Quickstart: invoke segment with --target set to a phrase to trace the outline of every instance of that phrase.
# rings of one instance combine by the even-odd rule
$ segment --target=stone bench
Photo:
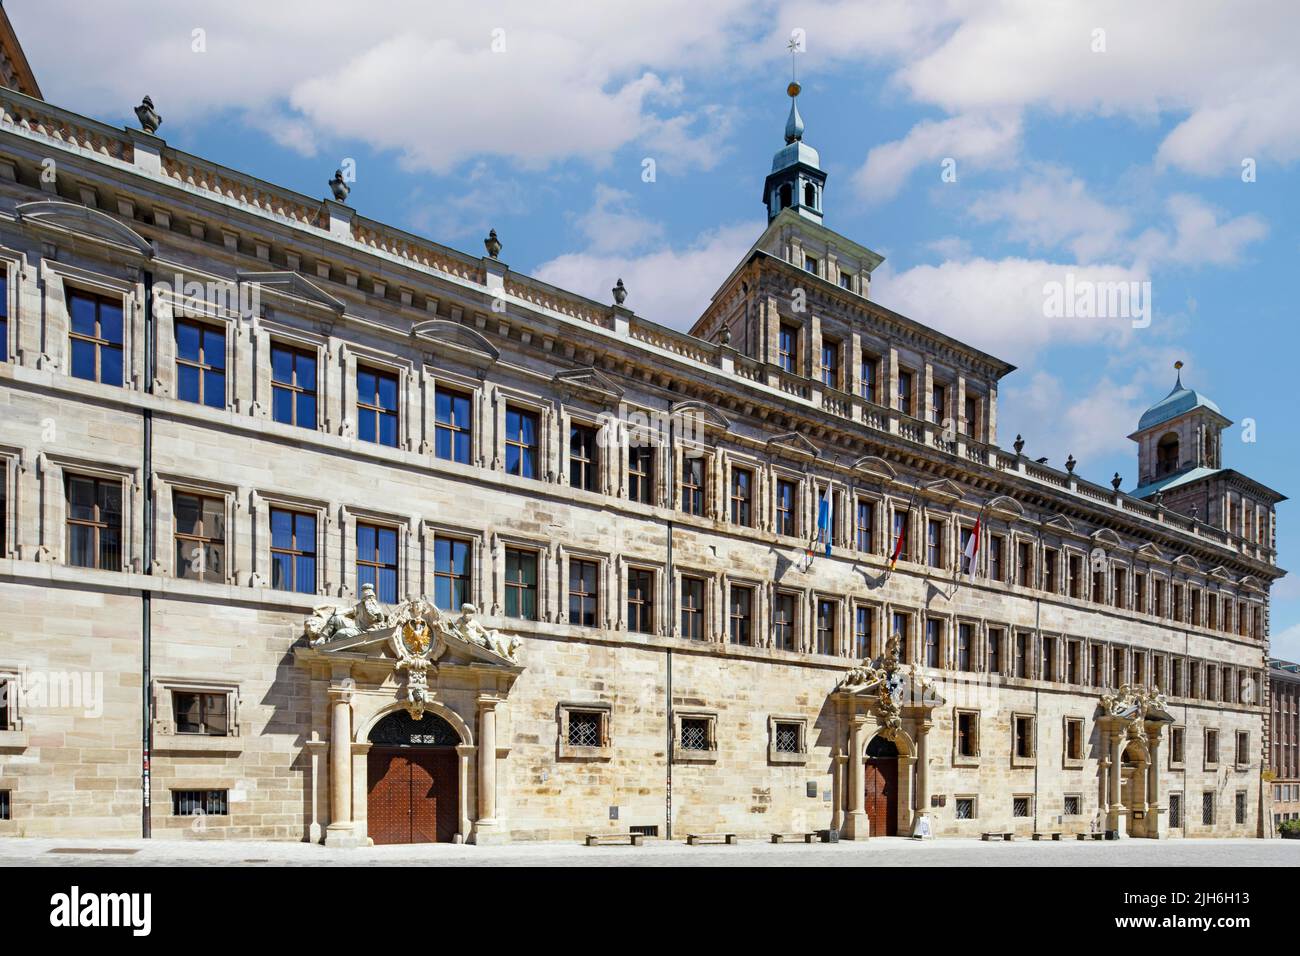
[[[1103,840],[1105,835],[1104,832],[1099,831],[1097,832],[1082,832],[1077,834],[1077,840],[1082,841],[1092,840],[1099,841]]]
[[[585,846],[619,845],[642,846],[645,838],[642,834],[628,832],[624,833],[586,834]]]
[[[985,842],[1003,841],[1008,842],[1013,841],[1015,837],[1013,832],[983,832],[980,839]]]
[[[715,844],[735,845],[738,841],[735,833],[715,833],[713,834],[688,834],[686,842],[688,846]]]
[[[1032,836],[1033,841],[1041,841],[1045,840],[1058,841],[1062,839],[1062,831],[1048,831],[1046,832],[1034,832]]]
[[[799,832],[795,833],[771,833],[771,843],[776,844],[782,844],[788,842],[802,842],[807,844],[811,844],[815,842],[817,838],[816,832]]]

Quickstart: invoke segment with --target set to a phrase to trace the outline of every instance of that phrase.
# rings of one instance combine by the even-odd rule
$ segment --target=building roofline
[[[22,85],[17,91],[41,100],[44,98],[26,55],[1,1],[0,3],[0,46],[12,64],[18,80]]]

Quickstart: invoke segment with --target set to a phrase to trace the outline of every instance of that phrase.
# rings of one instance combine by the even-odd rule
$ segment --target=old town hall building
[[[1141,418],[1133,493],[1039,463],[998,440],[998,389],[1010,365],[874,302],[870,282],[883,257],[827,228],[826,177],[795,104],[762,191],[769,223],[687,334],[645,320],[627,306],[621,280],[605,305],[510,270],[494,233],[478,258],[363,217],[336,179],[331,199],[300,195],[176,149],[159,137],[152,103],[137,109],[143,129],[119,129],[45,103],[5,23],[0,137],[0,834],[305,839],[340,846],[385,842],[555,840],[620,830],[659,836],[837,831],[848,840],[895,834],[1108,833],[1135,838],[1264,834],[1268,602],[1275,566],[1275,492],[1224,466],[1219,437],[1230,420],[1182,381]]]

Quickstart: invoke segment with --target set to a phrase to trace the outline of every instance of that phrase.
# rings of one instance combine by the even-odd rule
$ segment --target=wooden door
[[[372,747],[368,755],[368,832],[376,844],[393,844],[453,841],[459,826],[457,755],[451,748],[390,748]]]
[[[864,808],[868,816],[871,837],[897,835],[897,785],[898,761],[894,759],[867,759],[865,763],[865,801]]]

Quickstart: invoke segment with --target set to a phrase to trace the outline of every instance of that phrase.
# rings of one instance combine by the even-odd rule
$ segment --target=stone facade
[[[1268,588],[1279,575],[1273,546],[1039,464],[997,445],[996,392],[1010,366],[866,299],[878,255],[789,210],[780,211],[688,336],[514,273],[496,257],[473,258],[365,219],[348,206],[297,195],[175,150],[153,135],[111,128],[11,91],[0,91],[0,260],[6,299],[0,403],[4,538],[0,553],[0,674],[8,674],[0,779],[11,809],[0,833],[65,836],[139,833],[147,749],[149,821],[154,837],[313,839],[344,846],[370,839],[377,726],[409,705],[412,675],[390,624],[315,643],[303,623],[357,604],[364,582],[379,586],[385,616],[423,597],[521,644],[510,658],[454,639],[427,671],[430,724],[454,735],[454,839],[476,841],[568,839],[613,829],[754,835],[826,829],[866,837],[874,739],[889,737],[896,832],[910,834],[924,816],[932,834],[1112,830],[1135,837],[1256,835],[1260,831]],[[909,677],[897,700],[845,681],[864,658],[883,666],[891,634]],[[830,542],[818,541],[818,503],[830,487]],[[980,521],[975,574],[963,573],[962,550]],[[57,156],[57,179],[40,177],[47,157]]]
[[[1270,834],[1274,834],[1283,822],[1300,820],[1300,663],[1274,659],[1269,661],[1269,709],[1266,769],[1265,778],[1271,791],[1270,815],[1265,822],[1271,824]]]

